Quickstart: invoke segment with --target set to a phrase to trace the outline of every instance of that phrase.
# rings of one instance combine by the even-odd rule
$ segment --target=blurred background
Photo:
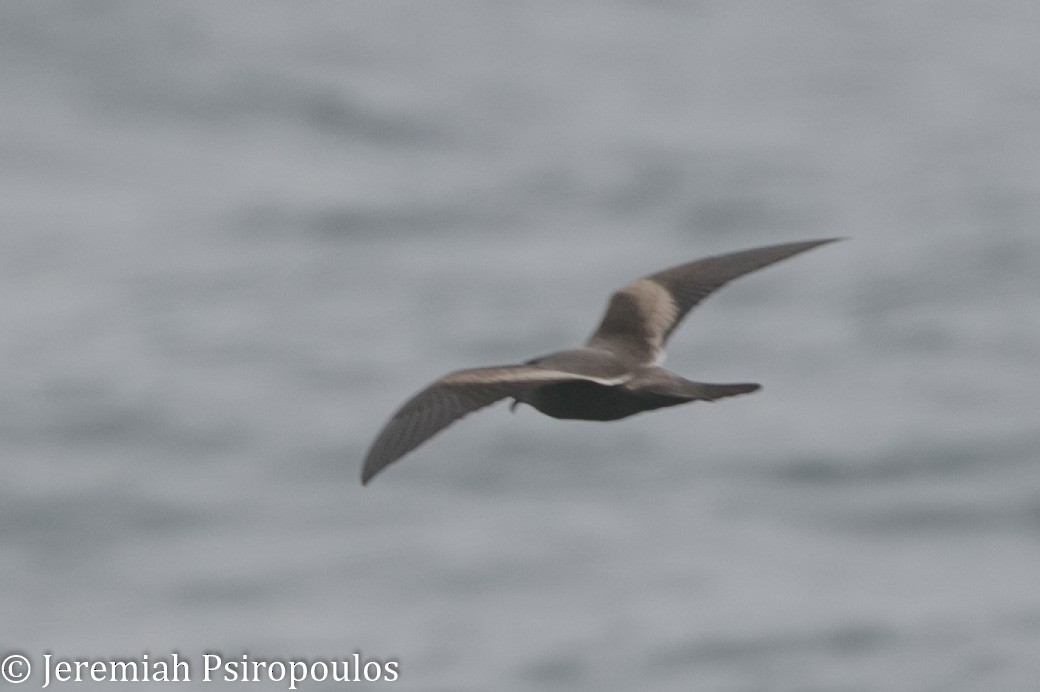
[[[68,657],[225,656],[397,659],[402,690],[1035,690],[1040,676],[1040,280],[1040,5],[1012,0],[872,3],[616,1],[404,2],[13,1],[0,4],[0,606],[0,649]],[[670,409],[610,424],[563,422],[499,405],[457,425],[361,488],[360,461],[382,423],[407,396],[450,369],[520,361],[585,340],[613,289],[641,275],[707,254],[833,235],[849,238],[743,278],[700,306],[671,340],[668,367],[694,380],[762,382],[757,395]]]

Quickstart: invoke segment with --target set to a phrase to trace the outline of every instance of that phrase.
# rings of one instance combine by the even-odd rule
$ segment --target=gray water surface
[[[730,2],[225,2],[9,2],[0,7],[0,465],[0,652],[109,659],[180,653],[198,666],[205,651],[267,659],[364,657],[401,662],[397,690],[1035,690],[1040,680],[1040,280],[1040,6],[1014,2],[734,3]],[[585,340],[613,288],[640,275],[711,253],[839,234],[850,238],[742,279],[699,307],[671,340],[668,367],[695,380],[762,382],[757,395],[666,410],[611,424],[563,422],[499,405],[451,428],[362,488],[357,480],[365,449],[397,404],[429,381],[454,368],[519,361]]]

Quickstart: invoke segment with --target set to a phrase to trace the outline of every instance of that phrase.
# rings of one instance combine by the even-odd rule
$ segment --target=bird
[[[661,367],[666,342],[683,318],[702,300],[735,278],[841,238],[829,238],[765,246],[701,258],[636,279],[613,292],[601,321],[582,347],[558,351],[517,364],[461,369],[440,377],[402,404],[375,438],[364,459],[360,482],[366,486],[375,475],[460,418],[503,399],[512,398],[511,410],[524,403],[553,418],[612,422],[641,412],[697,401],[709,401],[754,392],[762,386],[756,383],[711,384],[689,380]]]

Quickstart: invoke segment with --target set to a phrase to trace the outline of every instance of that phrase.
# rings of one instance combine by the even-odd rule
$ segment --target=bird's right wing
[[[384,468],[409,452],[452,423],[468,414],[508,397],[518,397],[533,388],[556,382],[597,379],[529,364],[466,369],[453,372],[432,383],[403,404],[385,425],[368,451],[363,466],[361,478],[363,485]]]
[[[825,239],[768,246],[703,258],[658,272],[629,283],[613,294],[600,324],[587,342],[586,346],[608,350],[630,364],[648,365],[660,362],[663,354],[664,343],[686,314],[702,300],[727,283],[741,276],[789,257],[837,239]]]

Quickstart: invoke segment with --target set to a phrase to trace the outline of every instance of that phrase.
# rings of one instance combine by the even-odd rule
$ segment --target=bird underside
[[[630,380],[618,385],[606,385],[584,380],[565,381],[542,386],[530,393],[523,401],[548,416],[560,419],[606,421],[617,420],[642,412],[702,400],[712,401],[720,398],[753,392],[761,387],[757,384],[749,383],[727,384],[712,384],[690,381],[661,368],[651,367],[642,370]]]

